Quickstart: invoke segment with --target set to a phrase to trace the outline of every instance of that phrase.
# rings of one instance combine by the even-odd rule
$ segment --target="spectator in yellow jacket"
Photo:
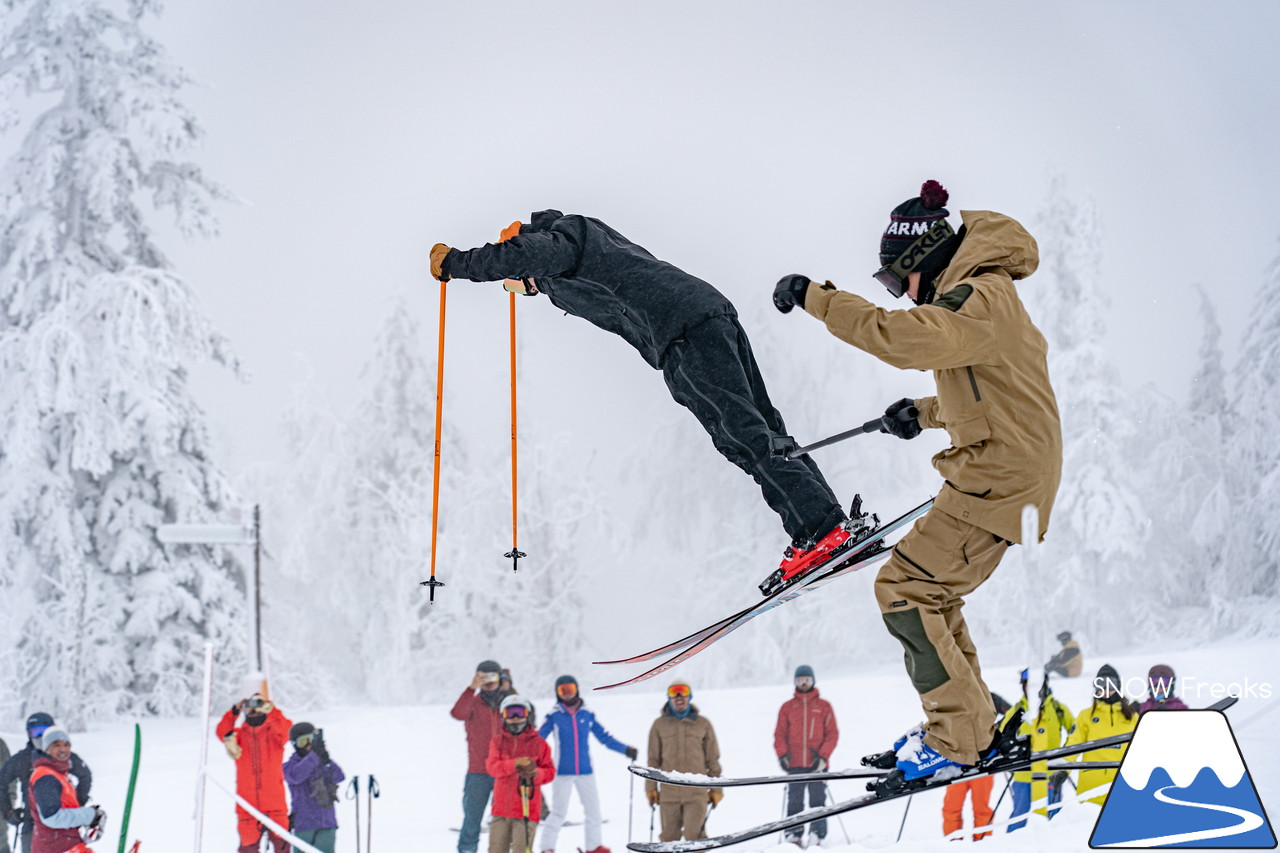
[[[1018,712],[1023,712],[1018,734],[1029,736],[1031,751],[1059,748],[1076,729],[1076,721],[1070,709],[1052,694],[1047,673],[1039,691],[1039,709],[1035,716],[1031,714],[1025,689],[1028,673],[1023,670],[1024,695],[1006,714],[1001,723],[1002,730],[1009,724]],[[1061,788],[1055,785],[1051,790],[1047,780],[1047,762],[1036,762],[1029,770],[1015,772],[1011,788],[1013,807],[1011,818],[1028,813],[1031,802],[1047,798],[1050,804],[1060,802]],[[1009,825],[1008,832],[1023,828],[1027,823],[1023,820]],[[1035,812],[1052,817],[1057,811],[1050,813],[1047,808],[1038,808]]]
[[[1139,717],[1137,706],[1122,695],[1120,677],[1116,669],[1107,663],[1099,669],[1094,681],[1094,701],[1077,716],[1075,731],[1068,740],[1068,745],[1094,740],[1132,731],[1136,728]],[[1115,769],[1088,769],[1079,771],[1079,779],[1076,788],[1078,794],[1110,783],[1116,775]],[[1074,756],[1072,760],[1095,761],[1120,761],[1126,752],[1127,743],[1116,747],[1092,750],[1079,756]],[[1102,806],[1106,798],[1104,793],[1088,800]]]

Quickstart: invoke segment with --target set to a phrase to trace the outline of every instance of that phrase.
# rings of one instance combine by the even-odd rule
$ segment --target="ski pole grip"
[[[893,433],[889,426],[891,420],[901,423],[908,423],[918,420],[919,410],[915,405],[902,408],[891,418],[887,415],[869,423],[863,427],[869,430],[875,429],[883,433]]]

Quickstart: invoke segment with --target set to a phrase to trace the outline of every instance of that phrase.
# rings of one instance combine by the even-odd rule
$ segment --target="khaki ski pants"
[[[494,816],[491,820],[489,832],[490,836],[489,853],[524,853],[528,850],[534,850],[534,839],[538,825],[537,821],[532,819],[526,821],[522,818],[507,818]]]
[[[876,578],[875,593],[887,629],[903,645],[906,668],[920,697],[926,717],[925,742],[947,758],[963,764],[973,764],[992,741],[996,730],[995,711],[991,695],[981,676],[977,652],[962,615],[963,597],[979,587],[992,573],[1008,549],[1010,543],[934,508],[918,521],[896,547]]]
[[[705,831],[708,805],[707,801],[696,801],[692,802],[660,802],[659,806],[661,823],[660,841],[692,840],[707,838]]]

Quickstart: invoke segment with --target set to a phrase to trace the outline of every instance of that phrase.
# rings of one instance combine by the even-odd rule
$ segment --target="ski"
[[[778,820],[712,838],[663,842],[634,842],[627,845],[628,849],[640,853],[690,853],[716,849],[805,825],[814,821],[839,815],[868,806],[890,801],[924,791],[947,787],[952,784],[1008,771],[1027,770],[1040,761],[1051,761],[1099,749],[1120,746],[1132,739],[1132,731],[1100,739],[1033,753],[1021,759],[1008,760],[985,766],[977,765],[959,774],[943,780],[928,778],[890,793],[880,794],[873,792],[828,806],[812,809]],[[1237,697],[1228,697],[1210,706],[1207,710],[1224,711],[1236,703]],[[669,784],[708,786],[685,781],[673,781]],[[775,780],[781,782],[792,781],[787,776]]]
[[[856,779],[879,779],[889,771],[866,767],[845,770],[748,777],[712,777],[703,775],[665,771],[640,765],[632,765],[627,768],[640,778],[666,784],[690,787],[737,787],[782,784],[842,781]],[[1088,762],[1053,762],[1047,765],[1047,771],[1093,769],[1114,769],[1119,767],[1119,762],[1110,761]]]
[[[135,734],[132,764],[122,818],[118,848],[118,853],[125,853],[132,805],[135,791],[139,768],[141,752],[141,739],[140,724],[135,723]],[[139,847],[136,842],[134,848]]]
[[[890,522],[867,529],[839,548],[827,562],[821,564],[793,583],[777,589],[764,599],[679,640],[640,655],[616,660],[594,662],[598,664],[611,664],[644,662],[670,652],[677,652],[674,656],[638,676],[594,689],[603,690],[644,681],[670,669],[695,655],[757,616],[841,577],[887,557],[892,549],[883,542],[884,537],[911,523],[928,511],[934,502],[932,498]]]

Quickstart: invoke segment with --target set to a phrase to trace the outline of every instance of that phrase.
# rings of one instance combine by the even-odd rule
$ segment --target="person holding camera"
[[[481,826],[486,806],[492,794],[494,781],[485,766],[491,741],[499,731],[499,709],[503,700],[514,693],[509,676],[496,661],[486,660],[480,663],[470,684],[462,693],[450,712],[453,718],[464,722],[468,749],[468,767],[464,782],[463,799],[464,814],[457,850],[461,853],[477,853]]]
[[[282,827],[288,826],[288,812],[282,768],[284,747],[288,741],[292,722],[259,691],[264,689],[259,680],[250,696],[238,702],[224,714],[216,729],[217,735],[236,764],[237,795]],[[257,853],[263,834],[267,834],[275,853],[289,853],[289,844],[241,806],[237,804],[238,831],[241,844],[237,853]]]
[[[41,738],[41,750],[35,757],[29,783],[27,805],[33,820],[31,853],[91,853],[86,841],[97,841],[105,828],[106,812],[95,805],[81,806],[72,775],[70,735],[57,724],[48,726]]]
[[[283,767],[283,773],[290,790],[292,807],[290,829],[298,838],[327,853],[334,853],[338,825],[334,808],[338,798],[338,785],[346,778],[339,765],[330,758],[324,738],[324,733],[309,722],[299,722],[289,729],[289,738],[295,750]]]

